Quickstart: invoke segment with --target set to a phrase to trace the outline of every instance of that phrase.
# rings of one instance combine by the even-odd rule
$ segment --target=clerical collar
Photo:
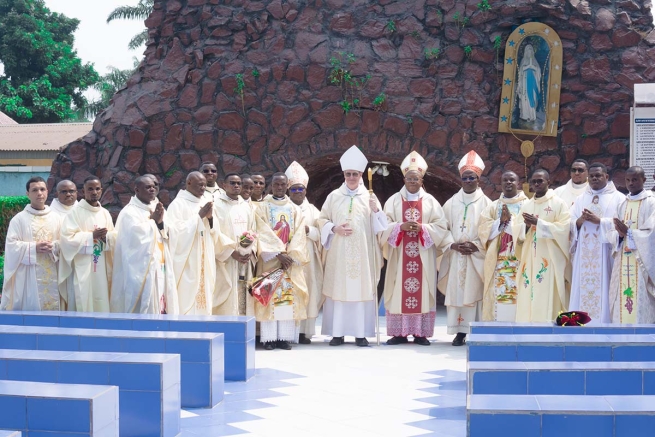
[[[345,186],[347,191],[348,195],[353,196],[359,193],[359,187],[354,190],[351,190],[347,185]]]
[[[278,201],[282,201],[285,200],[286,196],[279,197],[272,195],[273,199]]]
[[[512,197],[507,197],[503,192],[503,198],[506,199],[514,199],[520,196],[520,191],[519,193],[518,190],[516,195]]]
[[[572,181],[571,180],[571,184],[573,188],[578,189],[582,189],[586,187],[588,183],[589,182],[585,182],[581,184],[577,184]]]
[[[639,196],[643,195],[643,194],[645,191],[643,188],[640,192],[635,194],[629,193],[627,197],[631,200],[638,200]]]
[[[406,193],[406,197],[408,201],[414,201],[419,199],[420,195],[420,191],[418,191],[415,193],[411,193],[407,191]]]

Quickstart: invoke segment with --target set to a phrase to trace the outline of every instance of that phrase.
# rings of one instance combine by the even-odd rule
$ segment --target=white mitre
[[[293,161],[287,169],[285,173],[288,179],[288,187],[299,184],[307,188],[309,178],[308,174],[302,166],[297,162]]]
[[[412,151],[403,161],[400,167],[404,176],[408,171],[416,171],[423,177],[428,167],[427,163],[421,155],[417,151]]]
[[[480,177],[485,167],[485,165],[483,161],[480,157],[475,151],[471,150],[461,160],[458,167],[461,176],[465,171],[470,170],[477,174],[478,177]]]
[[[351,170],[355,170],[361,173],[365,171],[368,161],[365,156],[357,146],[354,145],[346,151],[342,156],[340,160],[342,171]]]

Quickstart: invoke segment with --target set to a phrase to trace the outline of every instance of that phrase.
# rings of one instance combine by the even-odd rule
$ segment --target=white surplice
[[[370,194],[362,183],[355,190],[351,190],[344,184],[329,194],[320,213],[318,221],[323,247],[324,271],[323,294],[325,298],[323,317],[322,334],[337,337],[349,335],[359,338],[375,336],[375,323],[377,295],[377,287],[383,262],[381,250],[377,235],[387,228],[387,218],[378,201],[377,206],[378,212],[374,213],[369,206]],[[335,235],[332,231],[332,227],[348,222],[354,233],[348,236]]]
[[[68,278],[72,278],[75,295],[75,302],[77,311],[84,312],[109,312],[109,294],[111,287],[113,260],[113,251],[116,236],[111,215],[106,209],[101,206],[93,207],[85,200],[81,200],[69,213],[64,219],[61,226],[61,257],[59,265],[59,283],[63,284]],[[93,239],[93,231],[98,228],[107,228],[106,242]]]
[[[568,311],[583,311],[588,313],[592,320],[590,324],[601,323],[610,323],[609,296],[609,286],[613,263],[612,248],[607,238],[607,234],[614,226],[613,221],[619,204],[625,199],[625,195],[617,191],[613,183],[609,182],[604,189],[595,191],[588,187],[586,191],[578,197],[570,211],[571,215],[570,231],[571,253],[571,261],[573,270],[570,301],[568,305]],[[576,222],[582,215],[584,209],[589,210],[602,219],[599,225],[585,221],[578,231]]]
[[[465,193],[462,189],[446,202],[443,209],[454,243],[472,242],[479,250],[471,255],[463,255],[449,247],[445,248],[439,270],[438,288],[445,296],[445,304],[447,308],[447,334],[470,333],[470,323],[479,320],[484,288],[484,264],[486,252],[485,245],[481,243],[478,233],[478,227],[482,212],[492,203],[479,187],[474,193]]]
[[[178,300],[172,258],[168,249],[168,232],[165,215],[161,231],[155,221],[150,218],[159,200],[144,205],[135,195],[119,214],[116,225],[117,234],[115,247],[110,305],[112,312],[120,313],[165,314],[179,314]]]
[[[42,210],[37,210],[28,205],[23,210],[10,220],[6,238],[4,268],[4,281],[0,309],[5,310],[43,311],[50,310],[59,310],[65,306],[64,298],[60,294],[58,283],[57,263],[59,252],[60,217],[47,206]],[[49,253],[36,253],[36,243],[45,241],[53,242],[53,250]]]

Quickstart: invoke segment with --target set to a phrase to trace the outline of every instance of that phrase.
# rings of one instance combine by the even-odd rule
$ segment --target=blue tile
[[[169,436],[177,436],[180,430],[180,419],[181,397],[181,387],[179,383],[165,389],[162,395],[162,408],[163,420],[162,418],[164,435]]]
[[[246,343],[224,342],[225,368],[225,379],[232,381],[245,381],[251,378],[254,374],[255,343],[254,339]]]
[[[113,363],[109,363],[109,385],[118,385],[121,390],[154,391],[161,391],[161,370],[162,366],[159,364]]]
[[[24,360],[16,359],[7,361],[7,370],[6,379],[9,380],[25,381],[40,382],[48,382],[52,383],[56,382],[57,372],[57,363],[55,362],[42,360]]]
[[[21,430],[26,428],[27,421],[26,418],[26,398],[21,396],[8,396],[2,395],[0,398],[0,428],[5,429],[14,429]]]
[[[181,362],[200,362],[207,363],[211,361],[210,352],[210,341],[205,339],[197,340],[166,339],[166,353],[176,353],[181,355]]]
[[[139,331],[167,331],[171,330],[169,321],[165,320],[151,320],[134,319],[132,322],[131,329]]]
[[[211,402],[210,393],[211,382],[210,363],[183,363],[181,367],[181,402],[183,407],[194,408],[201,408],[210,406]]]
[[[170,324],[171,328],[178,332],[208,332],[208,322],[204,321],[178,321],[171,321]]]
[[[29,433],[23,433],[21,437],[85,437],[91,435],[88,433],[83,434],[75,433],[61,432],[39,431],[34,431],[30,430]],[[95,437],[95,433],[94,436]]]
[[[528,371],[528,393],[534,395],[584,395],[585,383],[585,373],[582,371]]]
[[[655,395],[655,372],[651,371],[644,371],[643,376],[643,395]]]
[[[479,326],[473,327],[472,325],[471,330],[471,334],[506,334],[510,335],[514,333],[512,326]]]
[[[565,360],[568,361],[591,362],[605,362],[612,361],[612,350],[611,346],[565,346]]]
[[[165,339],[149,338],[126,338],[122,341],[125,347],[125,352],[138,353],[166,353]]]
[[[109,385],[109,363],[82,362],[68,361],[63,361],[58,363],[58,374],[57,383],[64,383],[104,385]]]
[[[520,361],[564,361],[564,348],[560,346],[526,346],[518,344],[517,349],[517,360]]]
[[[512,371],[475,371],[473,375],[471,394],[527,394],[527,372]]]
[[[6,379],[6,360],[4,359],[0,359],[0,379]]]
[[[586,371],[586,395],[642,395],[642,371]]]
[[[29,326],[59,327],[59,316],[33,315],[23,315],[23,325]]]
[[[520,430],[521,437],[541,437],[540,421],[541,417],[537,415],[521,414],[469,414],[469,429],[471,437],[507,437],[509,429]]]
[[[147,392],[125,391],[121,390],[119,403],[120,419],[120,436],[135,437],[157,436],[160,435],[161,429],[162,414],[160,392]]]
[[[2,311],[0,314],[0,325],[24,325],[23,315],[17,314],[13,314],[10,312]]]
[[[130,319],[116,319],[100,318],[96,318],[94,327],[97,329],[122,330],[131,330],[132,322]]]
[[[645,430],[651,429],[651,430],[655,429],[655,415],[616,415],[615,420],[615,437],[632,437],[642,435],[644,435]]]
[[[80,337],[75,335],[54,335],[38,334],[37,336],[38,350],[50,350],[73,351],[79,351],[80,343]]]
[[[79,317],[75,316],[71,317],[65,317],[60,317],[59,326],[63,328],[76,328],[93,329],[95,326],[95,321],[93,318],[85,317]]]
[[[28,429],[38,431],[90,432],[91,427],[90,400],[82,400],[35,398],[27,398],[27,413]]]
[[[4,333],[0,333],[0,349],[22,349],[35,350],[37,347],[37,334],[24,334]]]
[[[80,351],[99,352],[123,352],[123,347],[122,338],[100,337],[84,337],[84,336],[80,338]]]
[[[611,415],[576,415],[554,414],[544,414],[542,420],[542,431],[544,436],[555,436],[562,435],[563,430],[583,430],[585,435],[597,437],[614,437],[614,417]]]
[[[617,335],[623,335],[635,333],[635,330],[630,328],[624,327],[593,327],[594,334]],[[638,332],[636,333],[640,334],[643,332]]]
[[[224,397],[224,385],[225,387],[224,364],[222,360],[220,361],[214,361],[210,363],[211,369],[211,399],[212,405],[215,405],[222,401]]]
[[[655,361],[655,346],[644,346],[640,345],[638,346],[615,346],[613,349],[613,361]]]
[[[517,335],[522,334],[553,334],[553,326],[547,327],[538,327],[522,326],[520,327],[514,327],[512,333]]]
[[[517,361],[517,355],[516,346],[477,346],[469,345],[468,350],[468,357],[469,361]]]

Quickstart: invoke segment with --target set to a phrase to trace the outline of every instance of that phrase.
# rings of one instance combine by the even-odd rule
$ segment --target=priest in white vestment
[[[248,174],[242,174],[240,176],[242,184],[241,189],[240,195],[244,201],[250,204],[251,202],[251,196],[253,192],[254,188],[254,183],[251,176]]]
[[[635,166],[628,169],[625,177],[629,195],[622,201],[617,210],[617,216],[614,220],[614,228],[608,236],[613,248],[614,262],[610,286],[609,300],[612,323],[631,324],[655,324],[655,192],[643,189],[646,178],[643,168]]]
[[[316,318],[323,303],[322,288],[323,283],[322,248],[320,240],[320,231],[316,223],[321,212],[314,205],[308,202],[306,198],[309,176],[303,167],[295,161],[287,169],[285,173],[289,181],[289,197],[301,210],[305,223],[306,243],[309,261],[304,267],[304,275],[309,295],[309,301],[307,311],[307,319],[301,322],[299,344],[311,344],[311,338],[315,333]]]
[[[161,314],[179,314],[178,299],[172,264],[172,258],[168,249],[168,230],[165,224],[165,209],[156,197],[158,192],[154,179],[148,176],[140,176],[135,183],[135,195],[119,214],[116,225],[117,236],[115,249],[110,304],[111,311],[117,313]]]
[[[569,245],[570,219],[569,206],[549,189],[550,175],[546,170],[536,170],[530,180],[530,185],[535,197],[524,202],[519,215],[512,225],[512,235],[522,246],[520,255],[517,309],[516,322],[553,322],[561,311],[565,311],[569,301],[565,285],[565,271],[569,256]]]
[[[486,249],[484,269],[484,292],[482,304],[482,321],[493,321],[514,322],[516,318],[516,308],[518,293],[518,270],[519,264],[518,255],[521,251],[522,244],[518,243],[512,234],[512,221],[516,219],[523,204],[528,198],[520,188],[520,179],[514,171],[505,171],[501,178],[502,193],[499,199],[493,202],[483,211],[478,229],[480,240]]]
[[[571,179],[566,184],[554,189],[555,194],[559,197],[570,207],[572,207],[576,199],[586,191],[588,184],[589,165],[587,161],[583,159],[575,159],[571,165]]]
[[[58,215],[63,223],[64,218],[77,203],[77,195],[78,191],[76,185],[71,181],[66,179],[59,182],[56,186],[56,196],[52,201],[50,207],[53,213]],[[61,310],[76,311],[75,294],[73,280],[70,276],[62,285],[62,295],[64,306]]]
[[[220,195],[225,193],[225,190],[219,185],[218,180],[219,176],[217,167],[213,163],[209,162],[204,162],[201,166],[199,171],[205,176],[207,183],[204,194],[208,200],[216,201]]]
[[[222,251],[216,251],[216,279],[213,300],[213,315],[245,315],[254,316],[254,299],[247,293],[247,284],[252,280],[253,272],[253,267],[262,251],[269,252],[280,252],[285,249],[281,242],[269,227],[255,215],[250,204],[240,197],[241,185],[241,178],[236,174],[232,173],[227,175],[225,179],[225,193],[218,195],[214,208],[214,220],[218,220],[218,226],[222,233],[234,243],[222,247]],[[252,240],[247,236],[254,236]]]
[[[76,310],[80,312],[110,312],[109,295],[111,288],[113,261],[113,253],[116,235],[112,218],[109,212],[101,206],[100,201],[102,194],[101,181],[97,177],[91,176],[84,181],[84,192],[85,198],[78,203],[63,220],[61,228],[61,258],[59,266],[59,281],[60,285],[72,279],[75,297]]]
[[[48,192],[45,180],[37,176],[29,179],[26,185],[27,195],[31,203],[12,218],[7,231],[4,258],[4,279],[0,309],[21,311],[56,311],[65,309],[65,302],[59,288],[58,281],[57,263],[59,252],[60,217],[46,204]]]
[[[301,210],[287,197],[288,179],[284,173],[275,173],[271,181],[271,189],[272,193],[256,204],[255,213],[271,228],[283,245],[283,250],[272,252],[262,252],[256,267],[257,276],[280,268],[284,269],[284,276],[269,304],[264,306],[259,301],[255,302],[255,313],[257,321],[260,322],[260,336],[266,350],[271,350],[277,348],[286,350],[291,349],[290,343],[298,343],[301,322],[307,318],[308,293],[303,271],[304,266],[309,260],[306,244],[306,237],[304,221]]]
[[[609,294],[609,285],[613,266],[612,247],[607,237],[614,225],[613,221],[619,204],[626,198],[618,191],[609,179],[607,168],[604,164],[595,164],[589,165],[589,185],[585,193],[578,197],[571,209],[570,240],[571,263],[573,268],[570,301],[568,305],[569,311],[585,311],[591,318],[591,324],[610,323]]]
[[[266,182],[265,178],[262,174],[258,173],[254,173],[251,175],[251,179],[253,182],[253,188],[250,199],[253,202],[259,202],[263,200],[266,195],[265,193],[266,189]]]
[[[392,336],[386,344],[394,345],[408,342],[408,336],[412,334],[414,343],[426,346],[430,345],[428,338],[433,336],[436,313],[437,273],[435,268],[438,258],[446,247],[450,246],[453,242],[442,207],[435,198],[422,188],[424,175],[427,170],[427,162],[414,150],[401,162],[401,170],[404,176],[404,187],[388,199],[384,207],[389,225],[382,235],[384,257],[388,260],[384,288],[384,298],[386,314],[387,335]]]
[[[482,211],[492,203],[479,187],[479,179],[485,167],[484,163],[476,151],[471,151],[461,159],[458,167],[462,182],[462,189],[444,204],[444,213],[454,242],[444,251],[439,270],[438,288],[445,296],[445,304],[447,308],[447,334],[456,334],[452,344],[457,347],[465,344],[465,337],[470,331],[470,323],[480,319],[481,305],[484,288],[484,273],[485,247],[480,240],[478,233],[478,227]]]
[[[186,190],[180,190],[175,198],[168,207],[167,220],[170,231],[169,238],[169,250],[172,257],[175,280],[179,303],[179,314],[184,315],[211,315],[213,306],[212,300],[216,274],[215,251],[215,244],[220,251],[224,244],[228,244],[233,242],[224,240],[213,218],[213,202],[205,196],[206,179],[201,172],[190,172],[186,179]]]
[[[355,336],[355,345],[363,347],[369,346],[366,337],[376,336],[375,325],[377,306],[377,288],[383,261],[378,235],[387,228],[387,219],[376,196],[370,194],[363,184],[362,176],[369,162],[357,146],[353,146],[339,158],[345,181],[340,187],[329,194],[322,208],[318,221],[318,226],[321,231],[321,242],[323,246],[324,272],[323,293],[324,297],[322,334],[333,336],[329,344],[334,347],[344,344],[344,335]]]

